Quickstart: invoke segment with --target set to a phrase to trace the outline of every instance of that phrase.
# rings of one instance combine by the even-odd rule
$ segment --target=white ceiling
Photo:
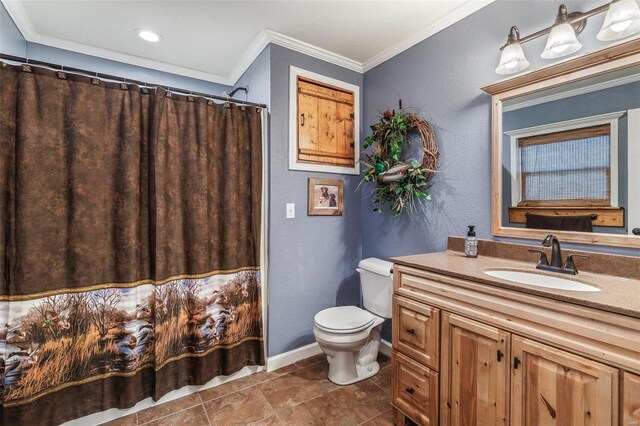
[[[149,0],[127,1],[105,0],[97,1],[75,0],[1,0],[27,40],[74,51],[225,84],[233,85],[264,47],[271,42],[362,72],[373,67],[485,6],[494,0],[382,1],[202,1],[175,1]],[[150,29],[162,35],[162,41],[154,44],[139,39],[134,31],[138,28]]]

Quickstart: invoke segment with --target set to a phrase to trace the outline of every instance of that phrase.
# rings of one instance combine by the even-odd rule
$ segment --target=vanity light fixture
[[[160,35],[152,31],[140,28],[135,30],[139,37],[144,40],[150,42],[156,42],[160,41]]]
[[[504,46],[499,64],[495,71],[499,74],[511,74],[526,69],[530,64],[524,55],[523,49],[520,44],[519,31],[517,27],[513,26],[510,31],[507,44]]]
[[[576,29],[570,24],[568,13],[565,5],[563,3],[559,8],[555,22],[551,29],[545,48],[540,57],[546,59],[553,59],[569,55],[579,50],[583,46],[577,39],[576,33],[581,32],[585,25],[578,26]],[[587,23],[584,20],[579,23]]]
[[[611,3],[606,15],[604,23],[602,28],[597,35],[597,39],[603,41],[610,41],[625,37],[640,31],[640,7],[635,0],[618,0]]]
[[[597,39],[603,41],[612,41],[627,37],[640,32],[640,7],[637,0],[614,0],[606,4],[586,12],[568,12],[564,4],[560,5],[553,25],[527,36],[520,38],[518,28],[514,26],[510,31],[507,43],[501,48],[502,54],[496,73],[501,74],[512,74],[526,69],[529,65],[521,45],[532,40],[548,34],[547,42],[541,57],[545,59],[554,59],[566,56],[578,51],[582,46],[577,37],[583,30],[586,25],[588,18],[601,13],[607,12],[603,26],[597,35]]]

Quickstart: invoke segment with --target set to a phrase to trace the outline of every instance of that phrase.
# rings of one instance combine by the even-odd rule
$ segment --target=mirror
[[[637,39],[498,83],[483,89],[493,95],[493,235],[542,239],[550,230],[564,240],[622,246],[640,247],[640,98],[640,43]],[[612,60],[602,62],[612,55]]]

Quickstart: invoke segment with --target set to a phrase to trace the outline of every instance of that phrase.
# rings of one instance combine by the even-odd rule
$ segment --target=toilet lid
[[[374,316],[367,311],[355,306],[341,306],[339,307],[329,308],[317,313],[314,319],[316,325],[322,328],[338,333],[343,333],[356,332],[366,328],[374,322]]]

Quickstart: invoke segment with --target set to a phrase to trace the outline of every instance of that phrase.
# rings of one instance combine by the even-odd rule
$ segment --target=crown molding
[[[359,73],[364,73],[363,64],[359,62],[316,46],[270,30],[265,30],[268,38],[271,43],[296,51],[339,66]]]
[[[430,37],[490,4],[496,0],[470,0],[453,10],[447,13],[437,20],[422,30],[394,45],[386,49],[363,64],[363,72],[366,72],[397,55]]]
[[[238,62],[228,77],[227,80],[231,86],[235,85],[237,82],[253,63],[255,61],[262,51],[270,42],[268,35],[265,31],[261,31],[259,35],[253,41]]]
[[[263,30],[251,44],[228,76],[224,76],[195,69],[88,45],[73,41],[41,34],[34,30],[19,0],[0,0],[24,37],[28,41],[92,56],[202,80],[230,86],[234,85],[268,44],[272,43],[324,61],[359,73],[363,73],[391,58],[491,3],[496,0],[470,0],[459,7],[448,13],[423,30],[387,49],[364,63],[359,62],[319,47],[271,30]]]

